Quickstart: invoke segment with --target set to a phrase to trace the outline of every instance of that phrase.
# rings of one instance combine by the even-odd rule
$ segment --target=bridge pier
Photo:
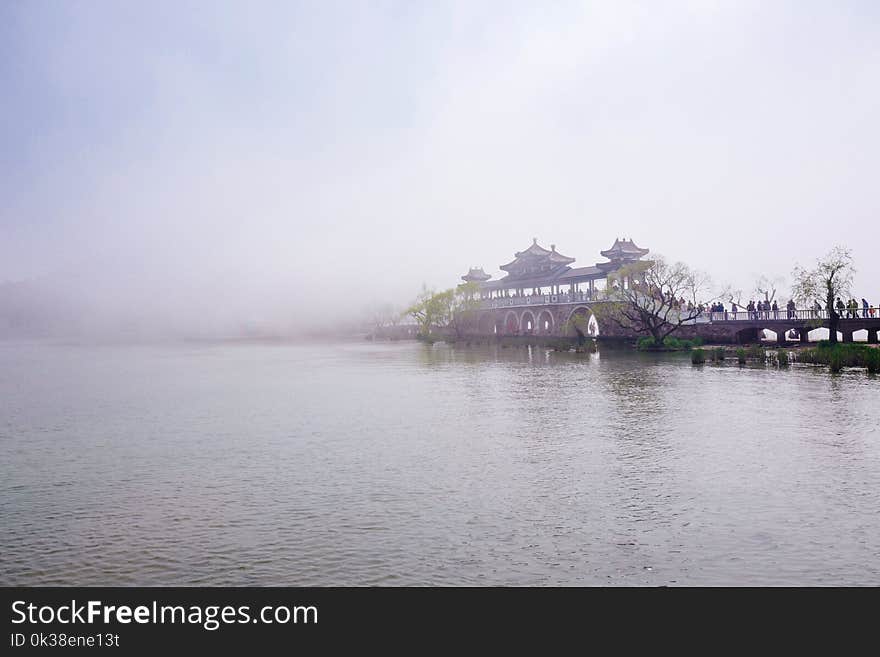
[[[868,328],[868,335],[867,342],[870,344],[878,344],[878,329]]]
[[[854,331],[850,330],[842,330],[843,340],[844,343],[850,343],[854,341]]]
[[[799,331],[800,340],[803,345],[809,343],[809,336],[810,328],[800,328]]]
[[[736,332],[736,342],[740,344],[746,344],[758,342],[760,337],[758,328],[750,327]]]
[[[781,346],[785,345],[787,342],[786,336],[788,329],[780,329],[776,331],[776,340],[778,345]]]

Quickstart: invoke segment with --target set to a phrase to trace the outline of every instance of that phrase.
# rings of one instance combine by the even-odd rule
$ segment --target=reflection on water
[[[880,445],[877,414],[880,381],[859,370],[832,377],[825,370],[798,366],[785,370],[731,363],[693,367],[686,357],[610,351],[594,354],[555,353],[542,348],[450,347],[439,344],[232,345],[97,347],[5,343],[0,346],[0,547],[2,584],[771,584],[880,584]]]

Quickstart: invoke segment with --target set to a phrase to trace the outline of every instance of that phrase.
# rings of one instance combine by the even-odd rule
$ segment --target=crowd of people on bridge
[[[696,304],[683,298],[677,299],[672,293],[654,290],[652,296],[663,303],[694,318],[707,315],[710,321],[744,320],[817,319],[823,318],[825,309],[819,301],[815,301],[811,308],[797,309],[794,299],[789,300],[782,309],[775,299],[749,300],[745,307],[731,300],[729,312],[722,301]],[[866,318],[874,318],[878,309],[872,306],[865,298],[861,298],[861,304],[854,298],[845,302],[838,297],[834,305],[834,309],[840,317],[845,319]],[[573,291],[559,293],[554,301],[591,301],[593,296],[590,292]],[[547,302],[546,295],[541,295],[542,289],[535,289],[532,296],[517,291],[509,296],[516,297],[524,297],[530,300],[534,297],[536,301]],[[499,296],[507,296],[509,291],[498,291]]]
[[[838,296],[835,305],[837,313],[841,318],[859,318],[860,303],[853,298],[844,303]],[[875,315],[875,308],[871,306],[865,298],[861,298],[861,318],[873,318]]]
[[[756,301],[750,300],[746,307],[750,319],[780,319],[779,307],[775,298],[772,302],[768,299]],[[789,300],[786,306],[786,319],[792,319],[796,317],[796,307],[793,300]]]
[[[788,300],[783,311],[776,300],[751,300],[743,307],[732,301],[729,312],[722,301],[697,305],[680,298],[673,303],[674,308],[685,310],[691,315],[709,313],[709,320],[722,320],[747,319],[755,320],[768,319],[809,319],[822,317],[823,307],[817,300],[811,308],[798,311],[794,299]],[[842,318],[874,318],[877,310],[865,298],[861,298],[861,304],[855,299],[844,302],[838,297],[835,304],[836,313]]]

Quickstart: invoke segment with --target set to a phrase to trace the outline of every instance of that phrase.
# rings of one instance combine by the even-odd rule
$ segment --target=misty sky
[[[325,299],[345,292],[362,303],[382,299],[403,303],[425,283],[449,287],[473,264],[494,273],[536,237],[587,266],[619,236],[710,273],[718,287],[728,282],[748,290],[757,274],[788,276],[796,261],[808,265],[837,242],[853,247],[857,268],[855,294],[880,302],[880,4],[872,2],[422,2],[4,1],[0,7],[0,281],[46,277],[85,294],[106,310],[196,318],[208,314],[311,323],[342,307]]]

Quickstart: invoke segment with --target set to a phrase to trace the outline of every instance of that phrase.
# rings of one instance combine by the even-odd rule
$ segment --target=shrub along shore
[[[826,341],[820,341],[815,348],[802,348],[791,351],[785,348],[770,349],[762,345],[736,348],[735,355],[739,364],[757,361],[787,367],[790,362],[823,365],[828,365],[832,372],[839,372],[845,367],[865,367],[869,373],[880,373],[880,349],[867,345],[848,343],[840,343],[832,344]],[[692,363],[696,365],[704,363],[710,358],[714,362],[723,361],[728,354],[723,347],[716,347],[710,350],[693,349],[691,353]]]
[[[817,348],[803,349],[797,353],[797,362],[828,365],[832,372],[839,372],[845,367],[865,367],[869,373],[877,373],[880,369],[880,349],[863,344],[845,343],[839,343],[833,344],[823,341],[818,343]]]

